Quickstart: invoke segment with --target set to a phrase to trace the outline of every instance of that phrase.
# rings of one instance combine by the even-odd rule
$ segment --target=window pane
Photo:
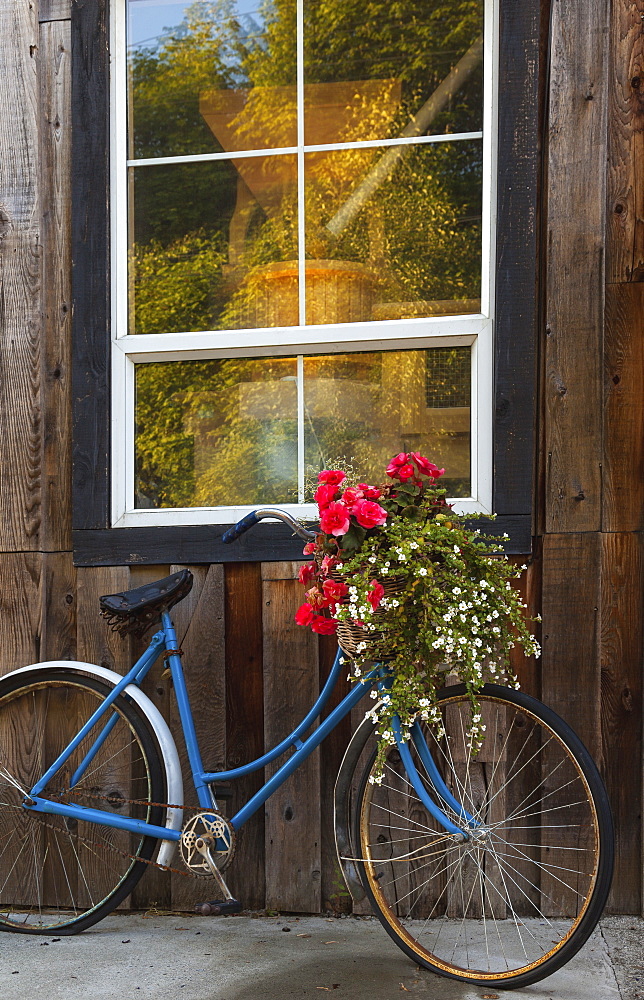
[[[241,505],[298,502],[298,394],[297,363],[295,358],[258,358],[155,363],[136,366],[136,507],[143,508]],[[303,422],[299,428],[304,444],[305,499],[312,501],[319,470],[338,465],[373,483],[381,484],[388,459],[400,451],[419,451],[447,470],[443,482],[450,496],[467,496],[470,492],[470,348],[460,348],[306,356],[303,360]]]
[[[310,501],[320,469],[337,467],[354,469],[356,474],[376,486],[383,481],[385,468],[392,456],[402,451],[418,451],[446,471],[441,483],[451,496],[470,496],[470,397],[469,384],[470,348],[446,349],[436,349],[379,353],[341,354],[304,358],[305,448],[306,478]],[[461,394],[446,399],[447,405],[436,405],[430,393],[438,378],[442,378],[442,384],[451,386],[456,377]]]
[[[130,169],[132,228],[130,235],[130,331],[139,334],[297,325],[298,321],[297,216],[297,157],[286,155],[135,168]]]
[[[391,319],[478,312],[480,308],[482,164],[482,151],[479,139],[454,143],[310,153],[305,156],[307,285],[306,300],[307,322],[312,324]]]
[[[296,143],[296,79],[295,0],[279,0],[269,3],[258,0],[197,0],[176,3],[170,0],[128,0],[127,20],[129,115],[129,158],[143,158],[288,146]]]
[[[297,501],[297,403],[296,362],[294,358],[231,359],[138,365],[136,371],[136,507],[143,508],[241,505],[256,503],[284,503]]]
[[[477,131],[482,127],[482,64],[483,0],[461,0],[447,5],[443,0],[403,0],[397,4],[388,0],[304,0],[305,142],[311,144],[389,138],[401,135]]]

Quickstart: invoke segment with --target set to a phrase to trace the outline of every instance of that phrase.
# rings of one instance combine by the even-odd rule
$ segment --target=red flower
[[[321,484],[317,489],[314,496],[315,500],[318,504],[320,512],[326,509],[336,498],[339,492],[336,485],[329,484]]]
[[[303,555],[310,555],[314,553],[316,547],[315,542],[308,542],[303,549]]]
[[[436,479],[443,475],[446,469],[440,469],[426,458],[418,453],[413,453],[412,451],[411,456],[414,460],[420,472],[429,477]]]
[[[346,474],[338,470],[325,470],[318,474],[318,482],[336,486],[341,484],[346,478]]]
[[[398,455],[393,457],[386,469],[386,474],[393,478],[398,476],[398,469],[408,463],[409,459],[409,453],[399,453]]]
[[[298,576],[299,582],[305,585],[309,583],[314,579],[316,571],[316,564],[313,562],[303,564],[300,568]]]
[[[405,482],[414,476],[415,472],[413,465],[409,464],[406,464],[398,468],[395,478],[399,479],[401,482]]]
[[[322,588],[324,595],[330,604],[335,604],[348,593],[348,588],[345,582],[328,579],[324,581]]]
[[[337,536],[345,534],[349,528],[350,524],[349,513],[345,505],[340,502],[331,502],[321,513],[320,524],[321,530],[325,533]]]
[[[371,590],[367,593],[367,598],[374,612],[378,608],[384,595],[384,587],[375,579],[371,581]]]
[[[377,500],[382,496],[382,492],[378,489],[365,483],[359,483],[357,488],[363,491],[363,494],[366,499],[373,500]]]
[[[364,498],[364,494],[361,489],[353,487],[354,488],[348,488],[342,495],[341,499],[351,511],[353,507],[359,500]]]
[[[300,625],[309,625],[315,616],[313,609],[310,604],[306,603],[299,607],[294,617],[296,622]]]
[[[321,571],[323,575],[327,576],[333,566],[337,564],[338,560],[333,556],[325,555],[322,560],[321,567]]]
[[[326,618],[322,616],[314,615],[313,619],[310,624],[310,626],[313,632],[324,635],[330,635],[336,632],[338,625],[337,620],[330,618]]]
[[[379,526],[384,525],[387,519],[387,511],[375,502],[364,499],[359,501],[354,507],[352,512],[356,518],[359,525],[367,529]]]

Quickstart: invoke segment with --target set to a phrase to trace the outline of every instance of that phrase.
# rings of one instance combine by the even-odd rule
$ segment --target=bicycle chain
[[[66,833],[80,842],[90,844],[97,847],[107,848],[123,857],[154,867],[190,878],[195,879],[199,877],[192,872],[159,863],[124,851],[107,842],[98,841],[72,832],[68,829]],[[175,809],[195,811],[202,811],[203,807],[199,806],[171,804],[132,799],[118,798],[119,804],[139,805],[169,809]],[[114,805],[114,796],[91,793],[70,791],[65,793],[52,793],[49,797],[62,799],[63,795],[95,800],[108,801]],[[33,813],[40,823],[56,832],[60,832],[58,827],[48,821],[39,813]]]

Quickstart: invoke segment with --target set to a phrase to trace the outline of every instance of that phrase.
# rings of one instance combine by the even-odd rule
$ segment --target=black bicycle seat
[[[106,619],[113,629],[123,636],[130,634],[143,634],[163,611],[167,611],[184,598],[191,590],[193,583],[192,573],[186,568],[165,578],[146,585],[116,594],[102,596],[99,600],[101,616]]]

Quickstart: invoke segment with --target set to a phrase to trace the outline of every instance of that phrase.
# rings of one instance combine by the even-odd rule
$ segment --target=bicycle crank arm
[[[215,881],[223,893],[225,899],[221,902],[203,903],[202,906],[209,907],[207,914],[204,910],[197,910],[207,916],[211,913],[239,913],[241,907],[226,884],[223,876],[217,867],[217,864],[211,853],[211,848],[215,847],[215,838],[210,834],[205,833],[195,840],[195,848],[206,862]],[[236,910],[230,908],[230,904],[234,904],[240,908]],[[209,908],[211,907],[219,907],[218,911]]]

